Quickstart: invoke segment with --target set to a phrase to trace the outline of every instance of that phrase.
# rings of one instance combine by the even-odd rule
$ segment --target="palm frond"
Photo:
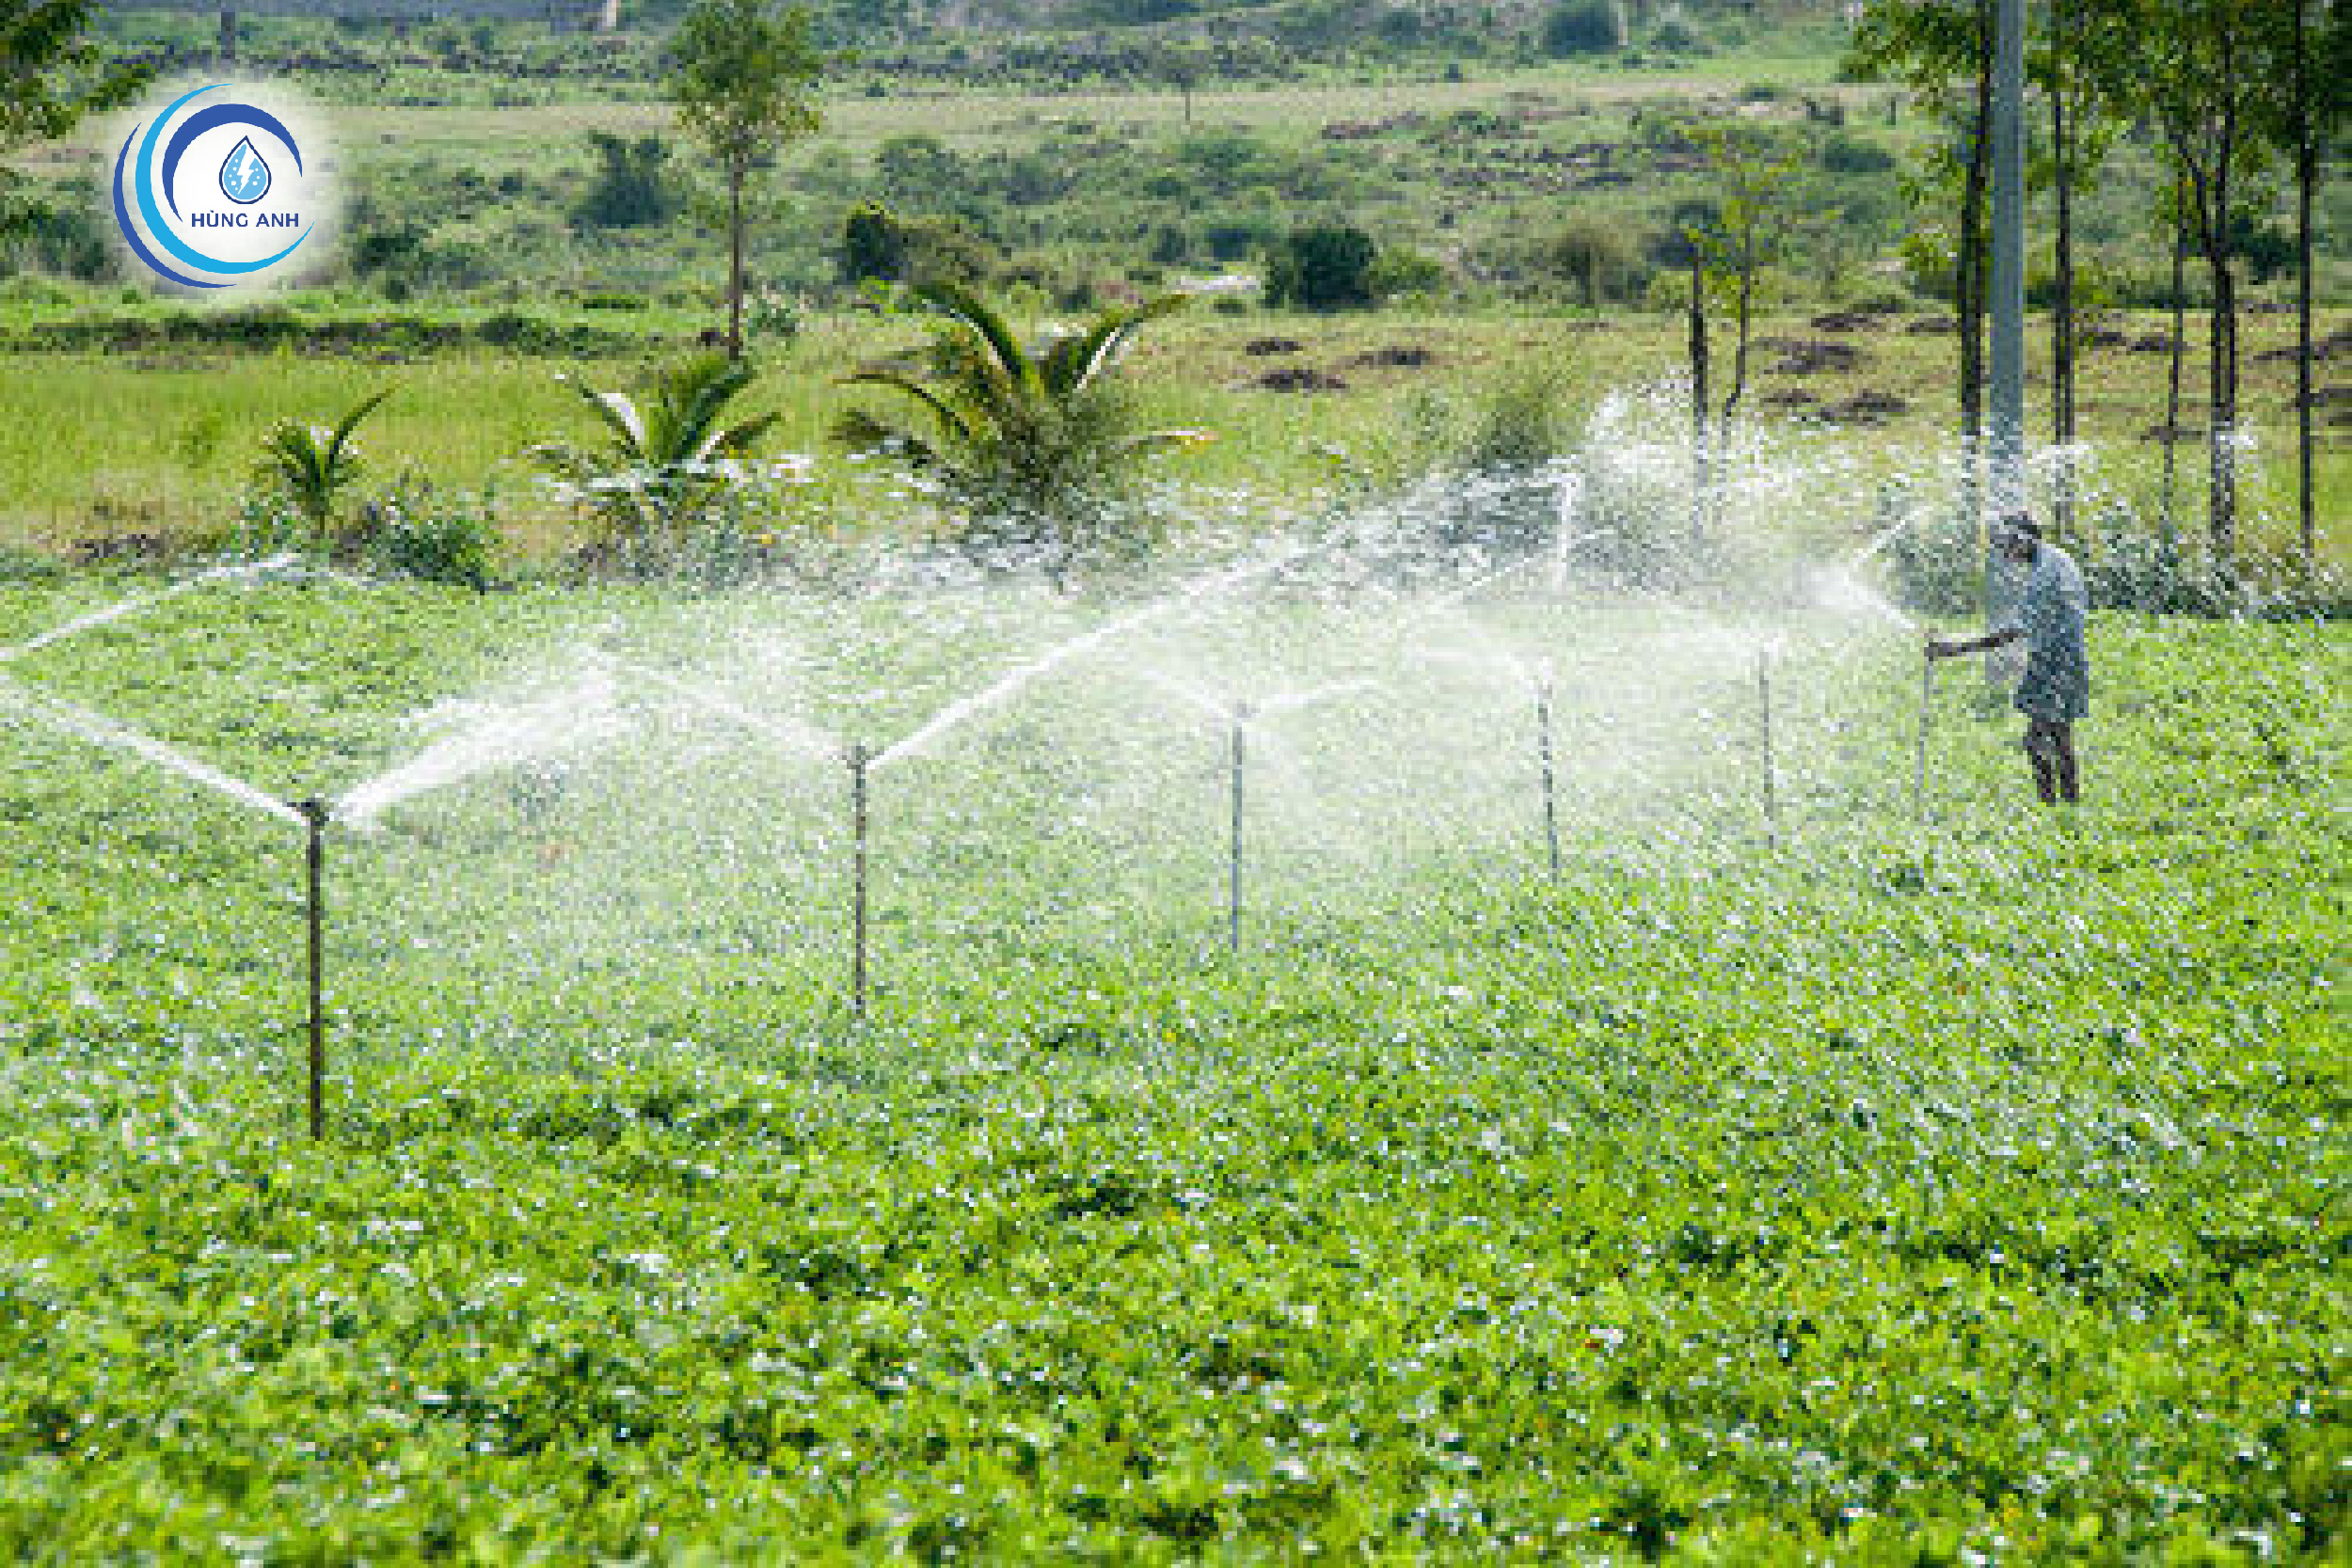
[[[617,445],[632,458],[643,458],[645,449],[644,423],[633,401],[627,394],[617,391],[598,391],[567,376],[560,375],[556,379],[571,388],[614,435]]]
[[[1042,388],[1038,366],[1001,314],[964,285],[944,280],[916,285],[914,296],[970,330],[987,344],[1006,382],[1028,391]]]
[[[744,456],[780,420],[781,414],[771,412],[711,432],[691,455],[697,461],[715,456]]]
[[[392,388],[386,388],[365,399],[347,413],[332,429],[326,446],[325,456],[326,467],[330,475],[341,465],[346,446],[357,428],[370,414],[391,395]]]
[[[872,387],[895,391],[921,403],[934,414],[946,435],[952,440],[961,443],[971,440],[970,425],[944,398],[910,376],[884,370],[870,370],[841,378],[839,385]]]
[[[1049,391],[1064,398],[1085,390],[1120,354],[1142,326],[1181,310],[1189,304],[1189,296],[1172,293],[1158,296],[1136,306],[1102,313],[1085,330],[1059,340],[1043,358],[1041,372]]]

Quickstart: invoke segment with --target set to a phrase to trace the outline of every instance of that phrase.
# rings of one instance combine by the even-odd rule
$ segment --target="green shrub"
[[[365,559],[384,575],[483,590],[490,586],[498,536],[490,497],[442,496],[426,483],[411,483],[369,506],[363,548]]]
[[[1392,247],[1382,250],[1374,267],[1370,282],[1375,296],[1384,300],[1406,295],[1434,293],[1444,286],[1448,277],[1447,268],[1438,259],[1409,248]]]
[[[1333,224],[1296,230],[1269,257],[1264,289],[1268,305],[1323,310],[1367,307],[1376,302],[1373,270],[1379,254],[1370,234],[1354,225]]]
[[[587,192],[574,211],[573,221],[581,228],[629,228],[665,223],[682,210],[682,184],[668,172],[671,150],[659,135],[648,135],[631,140],[601,131],[591,131],[588,135],[599,164]]]
[[[1615,50],[1621,44],[1615,10],[1610,0],[1564,0],[1546,16],[1540,30],[1543,50],[1557,58]]]
[[[1844,175],[1862,175],[1884,173],[1894,169],[1897,162],[1893,154],[1875,143],[1849,133],[1837,132],[1824,138],[1820,146],[1819,162],[1826,172]]]

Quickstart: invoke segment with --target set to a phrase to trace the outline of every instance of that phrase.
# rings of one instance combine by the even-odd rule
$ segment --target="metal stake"
[[[1928,824],[1928,791],[1935,662],[1931,657],[1923,659],[1923,675],[1917,733],[1914,797],[1915,817],[1922,828]]]
[[[324,1083],[326,1069],[326,1022],[324,1006],[325,920],[325,837],[332,809],[325,801],[310,800],[300,802],[297,808],[307,823],[308,1032],[307,1091],[308,1128],[310,1138],[317,1141],[325,1137]]]
[[[851,746],[848,757],[850,779],[852,861],[851,958],[850,991],[853,1015],[861,1021],[866,1014],[868,985],[868,879],[869,847],[868,777],[871,753],[863,742]]]
[[[1244,857],[1246,730],[1250,712],[1246,705],[1234,707],[1231,728],[1231,822],[1228,900],[1229,948],[1237,953],[1241,945]]]
[[[1543,821],[1549,875],[1556,880],[1561,871],[1561,852],[1557,813],[1553,738],[1552,692],[1549,679],[1539,679],[1536,686],[1536,717]]]
[[[1782,838],[1776,786],[1772,737],[1772,712],[1769,653],[1759,649],[1756,659],[1761,742],[1761,781],[1769,847],[1776,850]]]

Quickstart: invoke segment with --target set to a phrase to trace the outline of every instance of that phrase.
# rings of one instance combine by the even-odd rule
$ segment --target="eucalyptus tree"
[[[2042,32],[2029,67],[2050,116],[2043,172],[2053,195],[2053,298],[2051,311],[2051,421],[2058,460],[2054,498],[2055,521],[2060,534],[2071,533],[2074,524],[2074,486],[2071,450],[2077,436],[2078,294],[2074,213],[2076,193],[2102,163],[2122,123],[2111,111],[2118,61],[2128,58],[2131,41],[2116,7],[2104,0],[2044,0]]]
[[[774,0],[701,0],[686,17],[671,45],[673,70],[669,82],[680,122],[704,147],[725,187],[729,252],[727,350],[730,357],[741,357],[748,196],[755,174],[771,166],[783,148],[818,131],[821,122],[815,93],[824,62],[813,40],[813,23],[805,6],[779,7]]]
[[[1766,270],[1777,258],[1787,233],[1798,165],[1756,127],[1712,122],[1696,127],[1692,135],[1712,176],[1712,199],[1680,214],[1692,274],[1690,321],[1693,410],[1693,544],[1704,540],[1711,512],[1712,453],[1723,447],[1747,392],[1754,316]],[[1719,409],[1709,413],[1709,306],[1730,311],[1735,334],[1728,388]]]
[[[2118,0],[2137,45],[2120,81],[2136,107],[2154,120],[2185,178],[2189,234],[2206,266],[2209,292],[2208,546],[2216,571],[2229,572],[2238,553],[2239,350],[2235,228],[2262,172],[2267,149],[2261,134],[2267,95],[2278,90],[2265,55],[2261,15],[2278,0]]]
[[[2256,114],[2263,135],[2292,163],[2296,193],[2298,531],[2300,553],[2307,567],[2316,560],[2315,497],[2313,480],[2313,352],[2314,203],[2324,162],[2352,103],[2352,24],[2333,0],[2278,0],[2258,16],[2270,68],[2260,73],[2268,89],[2261,98]]]
[[[1988,225],[1995,32],[1994,0],[1872,0],[1854,28],[1847,66],[1863,78],[1899,80],[1938,115],[1947,134],[1928,150],[1926,166],[1912,187],[1915,200],[1923,205],[1945,200],[1957,186],[1957,212],[1947,254],[1953,285],[1958,352],[1959,430],[1963,452],[1963,512],[1973,520],[1981,508],[1990,255]]]

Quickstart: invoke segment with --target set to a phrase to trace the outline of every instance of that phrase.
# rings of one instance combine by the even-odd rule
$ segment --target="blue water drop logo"
[[[255,149],[248,136],[241,139],[221,166],[219,180],[222,192],[230,200],[242,205],[248,205],[262,198],[270,190],[273,181],[270,167]]]

